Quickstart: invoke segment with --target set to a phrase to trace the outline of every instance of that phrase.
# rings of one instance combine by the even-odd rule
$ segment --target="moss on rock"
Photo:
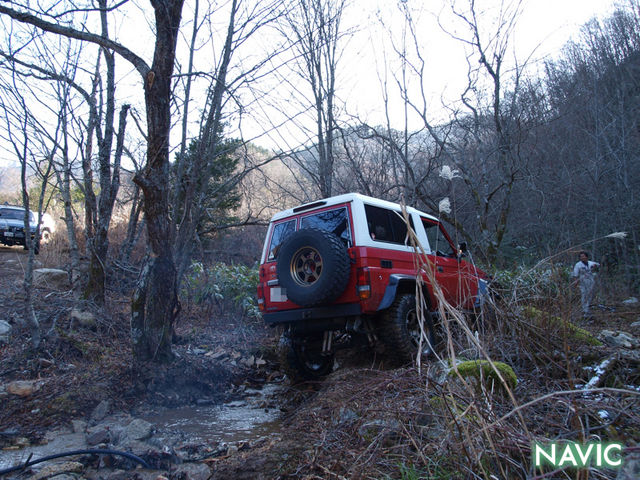
[[[600,346],[603,344],[588,331],[567,320],[564,320],[557,316],[552,316],[547,313],[532,306],[526,306],[523,310],[525,317],[535,322],[539,326],[543,326],[543,322],[545,321],[549,322],[552,326],[560,328],[566,328],[568,335],[575,340],[594,346]]]
[[[510,389],[515,388],[518,382],[517,377],[511,366],[501,362],[490,362],[487,360],[474,360],[470,361],[465,361],[457,365],[457,368],[453,369],[448,374],[455,375],[457,371],[463,378],[475,378],[479,381],[494,381],[498,386],[503,386],[501,381],[493,366],[497,369],[504,381]]]

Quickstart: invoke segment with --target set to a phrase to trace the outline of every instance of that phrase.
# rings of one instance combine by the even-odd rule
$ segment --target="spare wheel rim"
[[[292,257],[290,268],[291,276],[298,285],[305,287],[311,286],[317,282],[322,274],[323,266],[323,261],[319,251],[312,247],[306,246],[297,250]]]

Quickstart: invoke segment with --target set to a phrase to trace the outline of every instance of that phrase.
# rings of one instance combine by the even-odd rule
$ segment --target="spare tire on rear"
[[[350,269],[350,261],[346,247],[340,239],[333,233],[313,228],[299,230],[294,233],[284,242],[278,254],[277,265],[277,273],[280,285],[286,289],[286,294],[289,299],[300,306],[312,306],[329,303],[338,298],[344,291],[349,281]]]

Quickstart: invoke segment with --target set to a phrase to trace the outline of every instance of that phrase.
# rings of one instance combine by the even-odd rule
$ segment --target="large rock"
[[[7,344],[9,343],[9,336],[12,328],[10,324],[4,320],[0,320],[0,345]]]
[[[62,463],[46,465],[39,472],[32,476],[29,480],[42,480],[54,477],[56,480],[73,479],[77,477],[65,474],[70,473],[80,473],[85,468],[81,463],[73,461],[68,461]]]
[[[618,331],[602,330],[600,333],[600,337],[602,338],[603,342],[611,346],[632,349],[640,347],[640,341],[632,335],[626,332],[622,331]]]
[[[111,402],[107,399],[103,399],[94,409],[90,416],[90,421],[91,425],[94,425],[106,418],[111,408]]]
[[[70,288],[68,276],[67,272],[65,270],[49,268],[41,268],[33,271],[33,285],[39,287],[45,287],[60,290],[66,290]]]
[[[121,443],[126,443],[130,441],[140,441],[145,440],[151,437],[154,428],[152,424],[144,420],[136,418],[129,423],[123,430],[121,434]]]
[[[205,464],[199,463],[191,463],[187,464],[178,465],[175,469],[174,474],[174,478],[185,478],[191,480],[208,480],[211,476],[211,471]]]
[[[458,374],[464,378],[475,378],[478,382],[482,381],[491,383],[502,390],[506,390],[505,386],[512,390],[517,386],[518,380],[513,368],[505,363],[496,361],[490,362],[487,360],[482,359],[478,360],[463,361],[457,364],[457,368],[452,368],[448,374],[455,378]],[[496,372],[496,369],[499,373],[499,376]]]
[[[72,323],[77,322],[81,326],[85,328],[94,328],[96,325],[96,317],[93,313],[88,311],[84,311],[74,308],[71,312],[70,316]]]
[[[17,380],[10,383],[6,385],[6,390],[8,393],[22,397],[26,397],[39,390],[42,385],[42,381],[28,380]]]
[[[12,328],[10,324],[4,320],[0,320],[0,336],[5,336],[10,334]]]
[[[88,434],[86,440],[88,445],[95,446],[101,444],[107,444],[111,442],[111,435],[109,430],[105,429],[99,430],[91,434]]]

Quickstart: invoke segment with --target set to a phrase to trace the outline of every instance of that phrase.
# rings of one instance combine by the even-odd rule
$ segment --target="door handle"
[[[438,272],[443,272],[443,268],[442,266],[438,266],[437,268]]]

